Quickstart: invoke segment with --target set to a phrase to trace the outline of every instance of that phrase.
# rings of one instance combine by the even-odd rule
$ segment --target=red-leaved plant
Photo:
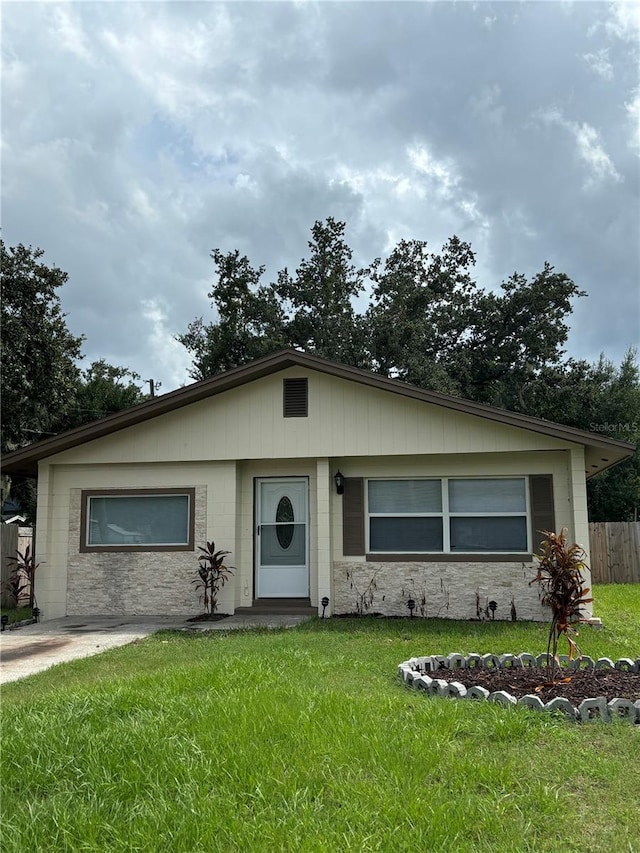
[[[40,564],[35,562],[34,556],[31,552],[31,546],[27,545],[24,553],[16,550],[16,557],[10,557],[8,561],[15,564],[11,575],[8,581],[5,585],[5,589],[14,600],[16,608],[20,606],[21,600],[27,593],[29,597],[29,607],[33,607],[35,602],[35,573]]]
[[[206,547],[199,546],[199,550],[203,552],[198,558],[200,564],[198,568],[198,577],[191,582],[196,585],[196,589],[203,589],[203,600],[205,612],[212,616],[218,607],[218,593],[233,573],[232,568],[224,565],[224,558],[231,552],[222,550],[216,551],[214,542],[206,542]]]
[[[567,544],[567,529],[563,528],[559,534],[547,531],[541,531],[546,538],[541,545],[541,553],[534,555],[538,561],[537,575],[529,584],[539,583],[542,591],[541,600],[543,604],[551,608],[552,616],[547,648],[547,673],[549,680],[553,680],[559,662],[557,657],[558,643],[561,637],[565,637],[569,646],[569,659],[582,655],[575,639],[578,635],[576,625],[587,620],[582,617],[582,607],[594,600],[587,596],[590,589],[583,586],[585,580],[582,574],[583,569],[587,568],[585,561],[586,555],[580,544]]]

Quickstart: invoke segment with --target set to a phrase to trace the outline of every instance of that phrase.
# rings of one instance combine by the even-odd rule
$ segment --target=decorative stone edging
[[[518,699],[505,691],[490,692],[481,686],[466,687],[459,682],[431,677],[428,673],[435,675],[439,669],[496,669],[546,666],[550,657],[545,652],[536,656],[528,653],[515,654],[470,654],[466,656],[458,653],[452,653],[446,656],[435,655],[415,657],[398,664],[398,674],[410,688],[424,692],[429,696],[494,702],[504,707],[520,705],[539,711],[561,711],[569,721],[588,722],[598,720],[609,723],[613,718],[640,725],[640,699],[634,701],[622,698],[615,698],[608,702],[605,697],[586,698],[576,707],[565,697],[557,697],[544,704],[538,695],[529,694]],[[596,661],[587,655],[570,661],[567,655],[561,655],[558,659],[568,672],[584,669],[613,669],[640,674],[640,659],[621,658],[614,662],[608,658],[600,658]]]

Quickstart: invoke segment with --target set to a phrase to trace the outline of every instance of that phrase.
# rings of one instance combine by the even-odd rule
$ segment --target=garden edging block
[[[487,701],[506,707],[520,705],[536,711],[561,712],[567,720],[582,722],[621,720],[640,725],[640,699],[634,701],[622,698],[615,698],[608,702],[604,696],[584,699],[577,708],[565,697],[555,697],[545,704],[539,696],[528,694],[518,699],[507,691],[501,690],[492,693],[480,685],[465,687],[461,682],[430,678],[426,673],[444,669],[485,670],[543,666],[549,662],[548,653],[536,655],[524,652],[519,654],[468,654],[452,653],[447,656],[437,655],[428,655],[412,658],[399,664],[397,669],[399,677],[411,688],[425,692],[430,697]],[[566,656],[559,656],[559,662],[568,673],[583,669],[614,669],[625,672],[635,673],[640,672],[640,659],[621,658],[616,661],[606,658],[599,658],[597,662],[587,655],[572,661]]]

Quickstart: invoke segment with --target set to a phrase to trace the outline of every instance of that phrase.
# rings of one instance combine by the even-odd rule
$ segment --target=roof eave
[[[431,391],[353,367],[333,362],[297,350],[284,350],[168,393],[112,415],[9,453],[3,459],[3,469],[8,473],[36,476],[39,461],[53,455],[183,407],[291,367],[305,367],[372,387],[500,423],[529,430],[604,451],[611,455],[601,460],[607,464],[586,473],[591,476],[633,455],[635,445],[518,413]]]

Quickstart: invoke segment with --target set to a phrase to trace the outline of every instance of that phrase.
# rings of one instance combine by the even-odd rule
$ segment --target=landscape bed
[[[614,662],[607,658],[593,659],[586,655],[571,661],[564,655],[551,678],[547,668],[548,654],[533,655],[529,653],[495,655],[490,653],[464,655],[453,653],[445,657],[437,655],[416,657],[399,664],[398,672],[408,686],[434,697],[496,702],[506,707],[520,704],[534,710],[562,713],[569,720],[587,722],[595,720],[606,721],[621,719],[640,725],[640,659],[621,658]]]

